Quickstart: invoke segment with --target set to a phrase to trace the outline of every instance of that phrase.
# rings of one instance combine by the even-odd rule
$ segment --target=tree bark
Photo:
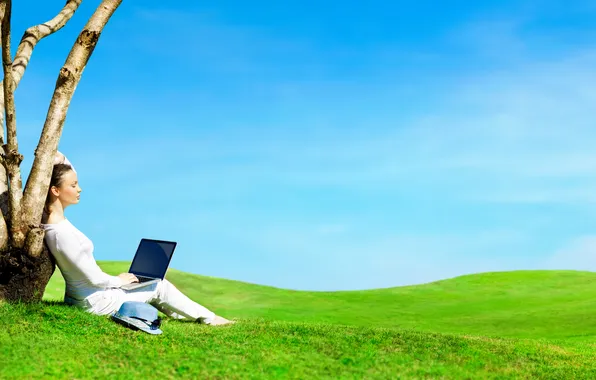
[[[14,93],[15,83],[12,72],[12,65],[10,43],[11,0],[2,0],[0,4],[0,13],[2,13],[1,34],[2,55],[4,78],[2,111],[6,113],[8,144],[2,146],[4,152],[1,157],[2,167],[7,170],[2,172],[4,181],[8,170],[10,183],[8,199],[1,199],[9,204],[10,213],[3,212],[0,225],[0,300],[17,301],[41,300],[46,286],[55,268],[52,256],[44,249],[37,257],[31,257],[14,243],[20,239],[24,241],[23,232],[14,230],[14,226],[20,218],[20,211],[22,192],[22,188],[19,165],[22,158],[18,152],[18,146],[16,138],[16,121],[14,101]],[[7,228],[6,217],[11,217],[16,223]]]
[[[2,44],[2,55],[4,78],[4,102],[6,119],[7,139],[7,143],[4,147],[4,160],[10,184],[9,189],[9,205],[10,231],[11,243],[18,248],[22,247],[24,243],[26,231],[23,230],[21,220],[21,200],[23,196],[22,187],[22,180],[20,171],[20,167],[23,157],[18,151],[18,147],[16,125],[16,111],[14,101],[15,82],[12,72],[11,45],[11,31],[10,33],[12,0],[4,0],[6,6],[1,28],[2,34],[1,38]]]
[[[8,178],[3,155],[0,154],[0,213],[0,260],[4,255],[4,251],[6,250],[9,238],[8,229],[6,218],[8,218]],[[0,146],[4,146],[4,101],[3,88],[0,92],[0,107],[2,108],[0,114]],[[0,41],[1,39],[1,24],[3,23],[6,13],[7,2],[2,1],[0,4]],[[1,149],[0,153],[4,153]]]
[[[55,259],[48,250],[44,245],[38,257],[32,257],[23,249],[10,249],[7,255],[0,257],[0,302],[4,301],[13,302],[37,302],[41,301],[47,285],[51,277],[55,270]]]

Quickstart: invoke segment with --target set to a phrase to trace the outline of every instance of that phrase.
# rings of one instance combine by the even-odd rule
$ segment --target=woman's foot
[[[235,321],[231,321],[224,318],[216,315],[213,320],[208,323],[210,325],[214,326],[231,324],[237,323]]]
[[[235,321],[231,321],[224,318],[220,316],[215,315],[213,318],[205,319],[201,318],[196,321],[202,324],[203,324],[215,326],[222,325],[233,324],[237,322]]]

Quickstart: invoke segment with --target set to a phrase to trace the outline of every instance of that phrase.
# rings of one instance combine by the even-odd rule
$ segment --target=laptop
[[[124,285],[121,288],[125,290],[130,290],[156,283],[164,278],[177,243],[175,242],[142,238],[140,242],[130,268],[128,272],[135,275],[140,281]]]

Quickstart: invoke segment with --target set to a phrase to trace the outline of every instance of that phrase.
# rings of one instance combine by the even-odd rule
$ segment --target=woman
[[[45,207],[42,227],[45,229],[45,240],[66,282],[65,302],[80,307],[93,314],[102,315],[113,314],[125,301],[138,301],[151,304],[171,318],[190,320],[210,325],[221,325],[233,323],[191,300],[165,279],[151,285],[131,290],[126,290],[119,288],[123,285],[139,281],[132,273],[123,273],[117,276],[108,275],[99,268],[93,256],[93,243],[64,217],[64,210],[68,207],[79,203],[81,190],[78,181],[76,172],[64,155],[58,152],[56,157]]]

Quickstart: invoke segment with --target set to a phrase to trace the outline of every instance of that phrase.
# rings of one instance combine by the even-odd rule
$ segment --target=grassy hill
[[[363,291],[333,292],[311,292],[293,291],[195,275],[170,269],[165,277],[191,298],[225,316],[240,318],[259,318],[278,321],[329,323],[359,326],[402,328],[433,332],[482,335],[494,337],[592,339],[596,336],[596,273],[571,271],[520,271],[477,274],[422,285]],[[49,300],[63,300],[64,285],[61,275],[57,272],[48,285],[45,298]],[[99,264],[107,273],[116,274],[127,271],[129,264],[120,262],[103,262]]]
[[[50,376],[76,378],[135,375],[164,377],[287,378],[392,378],[399,374],[403,377],[496,378],[510,376],[540,378],[595,378],[596,332],[596,273],[568,271],[524,271],[470,275],[424,285],[352,292],[299,292],[188,274],[171,269],[166,277],[189,296],[222,315],[241,320],[237,325],[215,328],[171,320],[164,321],[162,336],[151,336],[125,329],[102,317],[97,317],[59,303],[65,289],[59,272],[52,278],[44,297],[47,301],[38,305],[0,305],[0,363],[0,378],[20,377],[39,378]],[[107,273],[116,274],[127,270],[128,263],[104,262],[99,264]]]

